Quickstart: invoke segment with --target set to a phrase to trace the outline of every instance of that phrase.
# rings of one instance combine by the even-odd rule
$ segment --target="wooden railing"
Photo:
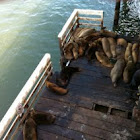
[[[75,9],[69,18],[66,23],[63,27],[61,31],[58,36],[60,48],[61,54],[62,52],[62,50],[65,43],[68,42],[71,37],[72,34],[75,29],[80,26],[89,27],[93,28],[100,27],[102,28],[103,26],[103,11],[99,10],[89,10]],[[99,22],[98,24],[95,22]]]
[[[25,119],[30,110],[33,106],[34,105],[41,90],[44,85],[46,80],[49,78],[52,73],[52,65],[50,59],[50,54],[45,54],[44,56],[32,74],[20,92],[12,104],[3,118],[0,123],[0,139],[14,139],[15,136]],[[18,110],[19,110],[21,109],[22,114],[18,114]],[[21,108],[18,108],[19,107]]]

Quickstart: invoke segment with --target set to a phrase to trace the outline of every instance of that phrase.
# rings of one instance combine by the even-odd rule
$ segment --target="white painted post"
[[[10,107],[3,118],[0,123],[0,140],[11,122],[13,118],[16,114],[16,109],[19,104],[24,102],[24,101],[28,95],[33,86],[36,82],[40,75],[42,73],[46,66],[48,62],[49,60],[50,62],[50,56],[51,58],[50,54],[46,53],[34,71],[22,89]]]

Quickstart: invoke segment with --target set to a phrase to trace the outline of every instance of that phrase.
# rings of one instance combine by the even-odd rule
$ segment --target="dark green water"
[[[104,10],[104,25],[111,31],[113,22],[115,1],[113,0],[72,0],[68,1],[64,0],[19,0],[15,0],[10,2],[0,4],[0,65],[0,120],[15,98],[18,94],[37,65],[45,53],[51,53],[54,70],[59,70],[59,59],[60,55],[59,52],[59,48],[57,36],[61,30],[64,24],[72,12],[75,8],[84,9]]]

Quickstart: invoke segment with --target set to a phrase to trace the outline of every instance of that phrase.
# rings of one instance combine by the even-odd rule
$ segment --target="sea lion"
[[[132,47],[132,55],[134,63],[136,63],[138,60],[139,52],[139,48],[138,43],[134,43]]]
[[[107,67],[113,67],[113,65],[105,55],[103,52],[100,52],[96,51],[95,54],[98,61],[102,64]]]
[[[37,140],[37,126],[35,122],[32,118],[30,118],[30,117],[26,119],[24,124],[23,127],[23,139],[26,140]]]
[[[95,58],[95,51],[97,51],[97,47],[95,43],[92,43],[91,47],[90,45],[86,52],[86,54],[85,54],[88,60],[89,61],[90,61]]]
[[[131,56],[132,56],[132,43],[128,43],[125,53],[125,61],[127,62],[128,61],[128,57]]]
[[[108,39],[110,46],[110,50],[112,54],[112,55],[114,59],[117,55],[116,54],[116,42],[114,38],[110,37]]]
[[[79,52],[78,48],[78,44],[77,43],[73,43],[74,45],[73,49],[72,50],[73,55],[74,59],[77,59],[78,57],[78,50]]]
[[[132,56],[129,56],[128,61],[124,70],[123,75],[123,80],[125,83],[129,83],[135,71],[135,64],[134,64]]]
[[[109,37],[116,38],[117,34],[114,32],[113,32],[106,30],[101,30],[100,32],[102,36],[107,37]]]
[[[73,58],[73,51],[72,53],[73,46],[73,42],[71,41],[65,44],[63,49],[64,55],[64,57],[68,60],[74,59]]]
[[[121,59],[118,59],[111,71],[111,74],[110,74],[113,85],[115,88],[117,86],[117,82],[119,79],[120,77],[121,79],[121,75],[122,76],[125,65],[125,60],[123,58],[119,58]]]
[[[46,85],[49,89],[57,94],[62,95],[63,95],[67,94],[68,90],[60,87],[57,85],[48,81],[46,81]]]
[[[77,35],[79,38],[83,38],[89,36],[96,31],[94,30],[96,29],[88,28],[83,28]]]
[[[118,38],[117,41],[117,45],[120,45],[124,47],[125,49],[127,46],[127,41],[126,40],[122,38]]]
[[[117,45],[116,48],[117,59],[122,58],[124,58],[125,50],[125,48],[121,45]]]
[[[46,124],[51,124],[55,122],[56,117],[53,115],[47,112],[43,113],[44,112],[35,111],[33,108],[30,112],[30,117],[34,120],[37,125]]]
[[[103,39],[102,37],[102,46],[105,54],[106,54],[108,58],[111,58],[112,56],[109,43],[108,39],[104,37]]]
[[[91,41],[94,41],[100,38],[101,37],[101,33],[98,31],[97,33],[97,31],[83,38],[85,39],[85,40],[89,42],[89,41],[93,40]]]
[[[70,79],[72,75],[76,72],[80,72],[82,70],[78,67],[74,67],[66,66],[67,67],[63,67],[59,75],[57,76],[56,81],[57,85],[59,85],[61,87],[66,87],[67,86]]]
[[[75,41],[78,45],[78,56],[80,57],[84,55],[85,51],[88,46],[88,44],[86,40],[82,38],[77,38],[79,39],[75,39]]]
[[[136,71],[133,76],[131,82],[130,87],[133,89],[137,89],[137,88],[140,84],[140,69]]]
[[[75,28],[77,29],[73,32],[72,36],[75,40],[75,38],[80,38],[78,36],[80,31],[84,29],[85,28],[78,27],[80,28]]]
[[[140,63],[140,44],[139,46],[139,52],[138,59],[138,63]]]

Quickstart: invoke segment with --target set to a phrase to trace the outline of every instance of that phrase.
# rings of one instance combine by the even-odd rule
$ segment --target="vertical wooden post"
[[[114,27],[118,25],[119,18],[120,6],[120,1],[122,0],[116,0],[115,12],[114,17]]]

